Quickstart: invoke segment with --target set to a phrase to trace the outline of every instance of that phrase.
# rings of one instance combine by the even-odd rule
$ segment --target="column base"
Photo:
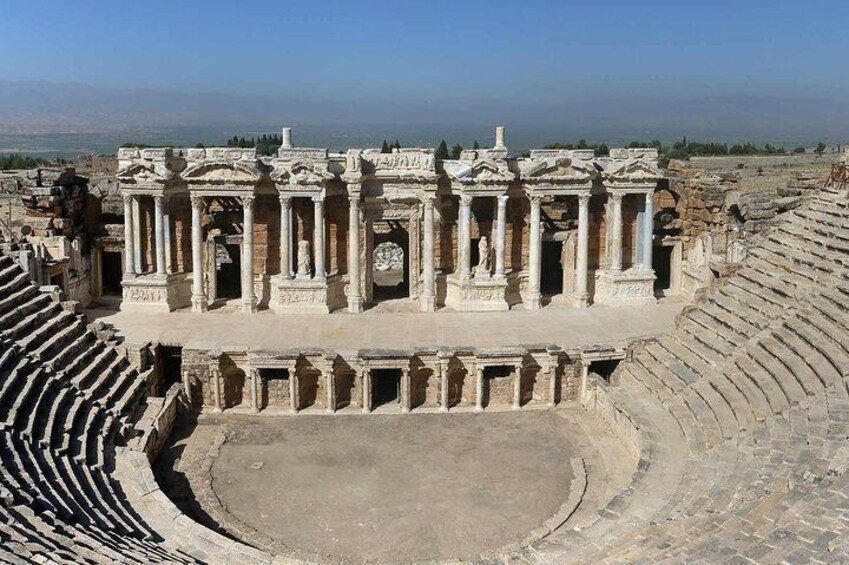
[[[524,306],[525,310],[537,310],[541,309],[541,293],[537,291],[525,291],[522,295],[522,299]]]
[[[475,406],[474,410],[476,411],[474,412],[483,412],[484,410],[484,408],[480,406]]]
[[[364,302],[362,296],[353,297],[349,295],[347,301],[348,305],[347,308],[350,313],[362,313],[364,309]]]
[[[208,301],[205,295],[193,295],[191,299],[191,306],[192,312],[197,313],[204,313],[208,311]]]
[[[596,271],[596,275],[594,299],[594,303],[616,306],[630,306],[656,304],[656,300],[654,296],[654,286],[655,276],[653,271],[633,268],[626,271],[602,270]]]
[[[431,296],[422,295],[420,298],[420,308],[422,312],[434,312],[436,308],[435,307],[435,296],[431,295]]]
[[[586,292],[582,294],[577,294],[572,296],[571,299],[572,306],[576,308],[587,308],[589,305],[589,296]]]
[[[256,298],[244,301],[242,307],[242,311],[245,313],[252,314],[257,312],[257,302]]]

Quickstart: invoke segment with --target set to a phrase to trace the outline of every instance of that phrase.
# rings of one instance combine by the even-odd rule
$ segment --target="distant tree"
[[[600,143],[594,147],[595,155],[598,156],[608,156],[610,152],[608,145],[604,143]]]
[[[478,141],[479,140],[475,140],[473,144],[473,150],[478,150],[480,149],[480,145]]]
[[[459,144],[454,144],[451,150],[451,158],[454,159],[459,159],[464,148]]]
[[[391,147],[392,147],[392,149],[400,150],[401,149],[401,145],[399,141],[396,139]]]
[[[443,139],[438,146],[435,151],[434,155],[436,159],[448,159],[449,157],[448,149],[446,141]]]
[[[826,149],[826,145],[822,142],[818,142],[818,143],[814,151],[818,156],[822,156]]]
[[[381,148],[381,153],[391,153],[391,151],[390,147],[385,139],[384,138]]]
[[[796,154],[802,154],[806,153],[806,148],[803,146],[799,146],[795,148],[794,147],[793,153]]]
[[[764,172],[764,168],[759,166],[756,171],[758,176],[763,176]]]
[[[205,148],[205,145],[202,143],[197,143],[195,146],[196,149],[201,149]]]

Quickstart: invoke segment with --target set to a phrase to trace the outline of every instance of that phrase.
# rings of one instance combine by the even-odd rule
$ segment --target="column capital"
[[[460,197],[460,204],[464,206],[469,206],[472,204],[473,196],[468,194],[461,194]]]
[[[359,206],[360,202],[360,197],[359,193],[355,194],[348,193],[348,197],[349,205],[354,206]]]
[[[608,192],[608,198],[616,204],[621,204],[624,194],[621,192],[616,191],[618,192]]]
[[[509,196],[505,194],[503,194],[496,197],[496,199],[499,207],[500,206],[506,206]]]
[[[540,206],[542,201],[543,197],[542,195],[534,194],[530,194],[528,197],[530,202],[532,206]]]
[[[283,206],[287,206],[291,205],[292,197],[292,196],[288,194],[284,194],[280,193],[279,195],[278,193],[278,199],[281,205]]]
[[[246,195],[241,197],[242,204],[244,208],[248,208],[253,209],[255,201],[255,195]]]
[[[427,193],[420,196],[419,199],[422,204],[426,206],[430,206],[432,207],[435,203],[436,199],[436,195]]]
[[[191,195],[190,200],[192,207],[196,209],[202,210],[204,206],[204,197],[200,196]]]
[[[589,206],[588,205],[591,199],[591,194],[588,192],[584,193],[582,193],[578,194],[578,197],[579,205],[583,207]]]
[[[311,196],[311,200],[316,204],[323,204],[323,203],[325,199],[325,195],[322,194]]]
[[[126,194],[126,193],[122,195],[123,201],[125,205],[128,205],[132,203],[135,196],[136,195],[130,194]]]
[[[164,196],[161,194],[156,194],[152,196],[154,200],[155,205],[160,206],[162,205],[164,200]]]
[[[653,198],[654,194],[653,191],[649,191],[645,193],[645,201],[648,203],[653,203]]]

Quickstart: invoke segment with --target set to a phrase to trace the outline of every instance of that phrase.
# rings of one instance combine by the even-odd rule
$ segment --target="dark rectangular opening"
[[[216,279],[217,297],[227,299],[241,297],[241,252],[239,244],[225,244],[216,244]]]
[[[602,377],[604,380],[609,382],[613,373],[621,361],[617,359],[611,359],[609,360],[602,360],[592,361],[589,367],[589,371]]]
[[[172,384],[181,382],[182,378],[181,374],[182,358],[182,347],[172,346],[161,346],[160,350],[162,363],[162,369],[163,391],[167,391]]]
[[[121,282],[123,277],[122,255],[120,252],[108,251],[101,251],[101,261],[102,291],[104,295],[122,295],[122,290]]]
[[[541,293],[547,295],[553,295],[562,294],[563,290],[562,243],[558,241],[543,241],[542,244],[540,284]]]
[[[282,368],[264,368],[260,369],[259,368],[260,376],[267,380],[288,380],[289,376],[289,372],[288,369]]]
[[[401,369],[372,369],[373,389],[373,408],[388,404],[396,403],[400,403],[400,391]]]
[[[654,284],[654,290],[657,292],[670,289],[671,279],[671,259],[674,246],[657,246],[653,248],[652,262],[652,266],[654,270],[656,278]]]

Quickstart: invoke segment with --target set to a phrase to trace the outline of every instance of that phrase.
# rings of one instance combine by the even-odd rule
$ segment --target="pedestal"
[[[626,271],[600,270],[596,271],[594,303],[615,306],[630,306],[656,304],[656,300],[654,296],[654,282],[656,278],[652,271],[635,268]]]
[[[285,279],[280,276],[271,277],[271,294],[268,308],[278,313],[289,314],[326,314],[334,310],[347,307],[347,299],[344,292],[345,282],[339,275],[323,278],[301,279]]]
[[[505,311],[509,309],[507,298],[507,279],[503,276],[494,276],[486,277],[476,276],[469,278],[464,278],[459,276],[451,275],[447,277],[447,289],[445,305],[457,311]]]
[[[177,309],[191,306],[191,280],[185,273],[162,276],[151,274],[125,278],[122,282],[123,296],[120,310],[130,312],[169,312]]]

